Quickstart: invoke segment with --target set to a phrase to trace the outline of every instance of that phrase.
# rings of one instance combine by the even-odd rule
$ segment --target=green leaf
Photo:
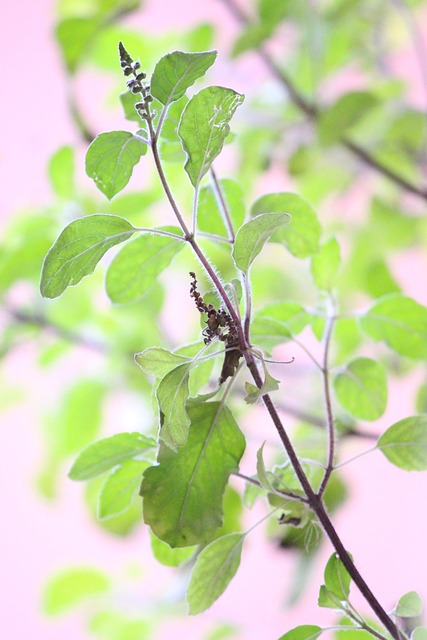
[[[278,640],[315,640],[323,633],[323,629],[315,625],[300,625],[289,631],[280,637]]]
[[[269,346],[274,346],[282,343],[300,333],[311,322],[311,317],[304,307],[297,303],[291,302],[281,302],[268,305],[254,315],[251,327],[251,333],[252,337],[255,342],[266,340]]]
[[[179,366],[172,370],[163,378],[158,387],[157,392],[157,398],[159,406],[161,421],[160,437],[164,444],[176,452],[179,447],[184,446],[187,440],[190,426],[190,421],[186,411],[186,404],[189,394],[189,375],[191,363],[187,363]]]
[[[427,640],[427,627],[416,627],[418,628],[414,629],[411,635],[411,640]]]
[[[55,615],[60,614],[91,597],[100,594],[105,593],[110,587],[110,582],[105,574],[96,569],[88,567],[74,567],[62,571],[51,578],[45,588],[43,598],[43,609],[47,615]]]
[[[61,21],[56,28],[56,36],[68,71],[72,75],[76,72],[99,28],[99,20],[95,17],[70,17]]]
[[[153,554],[157,561],[166,566],[174,567],[178,567],[192,556],[195,552],[196,547],[185,547],[172,549],[167,543],[162,541],[151,532],[151,547]]]
[[[127,244],[115,257],[108,268],[106,276],[106,292],[113,303],[122,304],[135,301],[142,297],[155,282],[158,276],[162,273],[185,244],[172,237],[149,233],[145,233]],[[164,227],[160,229],[179,234],[180,230],[174,227]]]
[[[123,512],[131,506],[134,495],[141,483],[143,471],[147,468],[149,462],[130,459],[126,459],[123,463],[109,475],[104,484],[99,495],[98,502],[98,517],[101,519],[107,519],[117,515]]]
[[[350,92],[340,97],[335,104],[322,112],[317,123],[318,128],[319,140],[322,145],[331,145],[337,142],[374,107],[378,104],[378,99],[371,93],[359,91]]]
[[[190,615],[198,614],[208,609],[220,596],[225,590],[239,568],[245,534],[237,533],[231,533],[213,541],[201,551],[193,568],[186,594]]]
[[[421,599],[417,592],[412,591],[407,593],[400,597],[395,610],[395,615],[402,617],[417,617],[421,615],[423,610],[423,604]]]
[[[379,300],[370,308],[366,314],[359,318],[360,327],[365,334],[378,341],[383,341],[392,349],[402,355],[417,359],[427,359],[427,308],[417,303],[411,298],[398,294],[390,294]]]
[[[325,585],[321,585],[319,592],[318,602],[318,606],[324,608],[328,608],[336,610],[339,610],[343,608],[339,597],[335,595],[332,591],[328,590]]]
[[[155,68],[150,82],[151,94],[167,107],[172,102],[180,99],[185,93],[188,88],[193,85],[196,80],[205,74],[207,70],[214,62],[217,55],[217,51],[211,51],[199,53],[187,53],[176,51],[166,55],[160,59]]]
[[[135,354],[135,363],[146,373],[161,378],[165,377],[170,371],[182,364],[188,363],[191,359],[185,356],[179,355],[159,347],[150,347],[142,352]]]
[[[141,458],[146,459],[151,449],[155,448],[157,444],[155,440],[140,433],[121,433],[101,440],[90,445],[82,451],[74,463],[68,475],[70,479],[78,481],[86,480],[97,476],[119,465],[121,465],[127,460],[135,458]]]
[[[333,553],[330,557],[325,568],[324,575],[324,579],[326,588],[335,595],[337,596],[340,601],[347,601],[350,591],[350,586],[351,578],[347,570],[336,553]]]
[[[89,146],[86,155],[86,174],[93,179],[98,188],[109,200],[122,190],[128,183],[132,174],[134,166],[138,163],[142,155],[147,153],[147,145],[140,137],[125,131],[112,131],[98,135]]]
[[[224,142],[230,131],[229,123],[236,109],[244,101],[244,96],[224,87],[214,86],[202,90],[191,98],[182,115],[178,131],[187,157],[185,169],[193,186],[197,187],[203,177],[207,172],[215,159],[221,152]]]
[[[245,388],[248,394],[244,399],[247,404],[255,404],[262,396],[271,392],[279,389],[280,382],[272,377],[269,373],[267,369],[264,364],[264,380],[261,388],[247,382],[245,384]]]
[[[74,169],[75,165],[74,160],[74,149],[70,146],[63,146],[56,151],[49,160],[48,171],[51,185],[56,196],[66,199],[72,199],[74,192]]]
[[[391,463],[402,469],[409,471],[420,471],[427,470],[427,414],[421,414],[421,415],[405,418],[395,423],[384,432],[377,442],[377,446]]]
[[[315,284],[319,289],[329,291],[333,288],[336,282],[336,275],[341,262],[340,255],[340,247],[335,237],[332,237],[320,246],[319,252],[312,257],[311,264],[311,271]]]
[[[118,216],[95,214],[71,222],[61,233],[47,254],[43,263],[40,287],[42,296],[48,298],[58,297],[69,286],[78,284],[82,278],[92,273],[102,256],[112,247],[130,238],[135,231],[134,227],[125,219]]]
[[[140,102],[141,98],[140,94],[134,94],[130,91],[127,91],[120,94],[119,97],[123,110],[126,119],[130,121],[137,121],[141,126],[141,118],[135,108],[136,103]]]
[[[363,357],[354,359],[342,370],[335,377],[333,383],[337,399],[343,408],[355,417],[364,420],[376,420],[384,413],[387,403],[387,379],[384,367],[379,362]]]
[[[228,230],[223,220],[221,208],[215,189],[209,185],[200,190],[197,206],[197,217],[198,227],[201,231],[223,236],[228,237]],[[242,190],[239,184],[229,179],[224,179],[219,181],[219,186],[234,228],[237,229],[243,224],[245,215],[245,207],[242,196]]]
[[[257,452],[257,476],[260,483],[262,487],[267,491],[274,493],[274,489],[271,484],[266,471],[263,456],[263,449],[265,445],[265,441]]]
[[[143,497],[144,519],[158,537],[166,542],[172,547],[180,547],[209,542],[216,531],[222,524],[222,497],[230,474],[238,470],[238,465],[245,448],[245,440],[228,408],[217,402],[209,402],[189,407],[188,412],[191,424],[187,444],[175,453],[164,445],[160,447],[157,466],[151,467],[145,471],[141,491]]]
[[[232,255],[237,268],[247,274],[252,263],[256,257],[261,251],[264,245],[268,241],[275,230],[289,222],[289,215],[285,213],[266,213],[257,216],[245,224],[238,230],[233,247]]]
[[[299,195],[294,193],[283,192],[270,194],[261,197],[252,205],[251,212],[252,217],[267,212],[285,212],[291,215],[291,219],[288,225],[274,234],[272,241],[282,243],[295,257],[304,258],[312,255],[318,252],[321,233],[321,226],[318,220],[317,215],[310,203]]]

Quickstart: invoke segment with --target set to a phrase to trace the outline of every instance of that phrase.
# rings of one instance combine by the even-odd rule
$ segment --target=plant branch
[[[334,467],[335,443],[335,433],[329,377],[329,352],[334,323],[333,315],[328,318],[325,337],[325,341],[323,362],[322,371],[324,394],[326,409],[326,417],[328,440],[328,454],[326,470],[318,492],[319,498],[323,495]]]
[[[416,185],[383,164],[372,156],[370,152],[353,142],[350,138],[343,136],[340,139],[340,144],[361,161],[396,185],[408,192],[413,194],[427,201],[427,188]],[[312,121],[316,121],[321,116],[321,111],[318,106],[310,102],[298,91],[293,82],[288,76],[275,62],[271,56],[262,45],[254,51],[264,63],[271,73],[286,90],[293,104]],[[248,25],[252,23],[234,0],[221,0],[235,18],[243,25]]]
[[[223,219],[225,225],[227,229],[231,242],[234,243],[235,237],[234,229],[230,214],[220,184],[213,167],[211,167],[210,172],[212,186],[213,192]]]

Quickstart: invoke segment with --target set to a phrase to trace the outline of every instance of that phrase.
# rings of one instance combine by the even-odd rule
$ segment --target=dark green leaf
[[[318,252],[321,233],[321,226],[319,222],[315,211],[308,201],[297,194],[284,192],[269,194],[261,197],[254,203],[251,209],[251,215],[256,215],[267,212],[288,213],[291,217],[289,224],[285,227],[277,231],[273,236],[272,241],[279,242],[286,246],[292,255],[299,258],[304,258],[312,255]]]
[[[315,640],[323,633],[323,629],[315,625],[301,625],[289,631],[280,637],[278,640]]]
[[[88,567],[77,567],[62,571],[51,578],[45,588],[43,599],[43,608],[46,614],[51,615],[56,615],[64,612],[90,597],[104,593],[110,588],[110,582],[105,574],[96,569]]]
[[[178,51],[166,55],[160,59],[155,68],[151,80],[151,94],[167,107],[172,102],[180,99],[188,88],[193,85],[196,80],[205,74],[207,70],[214,62],[218,52],[213,51],[198,53],[185,53]]]
[[[387,403],[387,380],[385,368],[378,362],[368,358],[356,358],[335,376],[333,383],[337,399],[343,408],[355,417],[365,420],[376,420],[384,413]]]
[[[325,568],[324,575],[325,587],[342,601],[347,601],[349,595],[351,578],[347,570],[336,553],[333,553],[330,557]]]
[[[74,191],[74,149],[70,146],[63,146],[54,153],[50,159],[48,168],[50,181],[53,189],[56,195],[61,198],[68,199],[72,198]]]
[[[95,214],[71,222],[61,233],[47,254],[43,263],[40,289],[43,297],[52,298],[58,297],[67,287],[78,284],[82,278],[92,273],[102,256],[112,247],[130,238],[135,231],[134,227],[126,220],[118,216]]]
[[[422,614],[423,608],[422,600],[416,591],[412,591],[407,593],[400,597],[395,610],[396,615],[402,617],[418,617]]]
[[[405,470],[412,471],[412,470],[419,471],[427,470],[427,414],[404,418],[395,423],[385,431],[378,441],[377,446],[391,463]]]
[[[388,346],[401,355],[417,359],[427,359],[427,308],[417,303],[411,298],[398,294],[390,294],[376,302],[359,320],[363,332],[375,340],[385,342]]]
[[[98,135],[89,147],[86,156],[86,174],[93,179],[100,191],[105,194],[108,199],[112,198],[124,188],[128,183],[132,174],[134,166],[138,163],[142,155],[147,153],[147,145],[140,137],[125,131],[112,131]]]
[[[354,91],[341,96],[335,104],[322,112],[318,121],[318,130],[320,143],[327,146],[336,143],[378,103],[377,98],[371,93],[360,91]]]
[[[130,507],[134,496],[141,483],[143,471],[147,468],[149,462],[130,459],[126,459],[122,464],[109,475],[104,484],[99,495],[98,504],[98,518],[105,519],[118,515]]]
[[[172,237],[149,233],[145,233],[125,246],[115,257],[108,268],[106,276],[106,291],[112,302],[121,304],[135,301],[142,297],[155,282],[157,278],[165,269],[185,244]],[[174,227],[164,227],[163,230],[179,234],[180,230]]]
[[[187,363],[190,359],[188,357],[174,353],[159,347],[148,347],[145,351],[135,354],[135,363],[146,373],[161,378],[180,365]]]
[[[212,163],[222,150],[224,142],[230,131],[229,123],[236,109],[244,101],[244,96],[237,93],[233,90],[218,86],[205,88],[191,98],[183,113],[178,132],[187,156],[185,168],[193,186],[197,187],[203,177],[209,169]]]
[[[144,515],[145,522],[151,526],[154,533],[172,547],[180,547],[209,542],[216,531],[222,524],[222,498],[230,473],[237,471],[239,462],[245,448],[245,441],[230,411],[219,402],[210,402],[189,407],[188,412],[191,423],[187,444],[175,453],[164,445],[161,445],[158,458],[158,466],[151,467],[145,471],[141,491],[143,497]]]
[[[202,550],[192,571],[186,595],[190,615],[194,615],[202,612],[209,608],[220,596],[225,590],[239,567],[241,555],[245,534],[231,533],[215,540]]]
[[[315,283],[318,288],[324,290],[329,291],[335,286],[336,280],[336,275],[341,261],[340,256],[340,247],[335,237],[331,237],[330,239],[321,245],[319,252],[312,257],[311,264],[311,272]]]
[[[74,463],[68,475],[72,480],[81,481],[93,478],[117,466],[122,464],[127,460],[137,458],[150,459],[150,451],[156,447],[156,441],[152,438],[146,436],[140,433],[123,433],[112,436],[99,441],[92,444],[82,451]]]
[[[157,392],[157,398],[159,406],[161,421],[160,437],[164,444],[176,452],[179,447],[184,446],[187,440],[190,424],[190,420],[186,411],[186,404],[189,394],[189,375],[191,363],[187,363],[179,366],[172,370],[163,378],[158,387]]]
[[[261,251],[264,245],[270,238],[274,231],[289,222],[289,215],[285,213],[265,213],[255,217],[245,224],[238,230],[233,247],[233,258],[237,268],[247,274],[250,267],[255,258]]]

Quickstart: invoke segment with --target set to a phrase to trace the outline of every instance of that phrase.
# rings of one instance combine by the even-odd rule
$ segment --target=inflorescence
[[[154,100],[150,93],[150,85],[143,82],[146,78],[146,73],[139,71],[141,66],[139,61],[134,61],[126,50],[122,42],[119,42],[119,50],[120,64],[124,74],[127,77],[132,75],[133,77],[126,82],[128,89],[134,94],[141,94],[142,100],[134,105],[139,116],[144,120],[152,120],[155,115],[154,113],[150,112],[150,103]]]

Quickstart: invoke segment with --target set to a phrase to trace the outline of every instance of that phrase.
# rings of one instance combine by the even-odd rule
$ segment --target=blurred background
[[[2,635],[6,640],[100,639],[117,640],[180,638],[194,640],[275,638],[296,624],[327,624],[335,619],[332,613],[315,607],[324,564],[332,551],[318,533],[298,539],[274,526],[261,525],[250,536],[239,572],[224,595],[206,614],[188,619],[183,598],[189,567],[171,568],[155,561],[137,496],[125,513],[100,522],[95,513],[101,478],[82,486],[66,478],[71,463],[80,450],[95,439],[123,431],[156,431],[150,380],[133,365],[133,354],[155,344],[172,349],[197,338],[201,328],[188,295],[188,257],[180,257],[140,303],[113,307],[103,290],[104,266],[56,301],[42,300],[37,286],[44,255],[66,223],[89,213],[116,213],[143,227],[172,221],[148,157],[135,170],[130,185],[109,203],[84,174],[84,157],[88,144],[100,132],[138,126],[126,120],[118,96],[126,89],[116,54],[119,39],[149,73],[160,56],[173,50],[196,51],[218,49],[218,62],[196,88],[216,83],[246,94],[245,104],[232,123],[236,136],[215,165],[218,176],[235,180],[229,191],[243,213],[263,192],[297,191],[314,203],[325,230],[336,233],[342,245],[343,267],[338,293],[343,310],[363,308],[382,294],[401,291],[427,305],[426,208],[427,3],[420,0],[305,0],[301,1],[153,0],[25,0],[0,6],[2,79],[0,307],[1,337],[0,403],[3,439],[1,472],[5,501],[1,531]],[[359,568],[386,609],[391,609],[401,594],[414,589],[427,598],[426,475],[403,473],[375,452],[344,467],[335,494],[336,526]],[[373,424],[357,425],[342,415],[344,436],[342,461],[374,446],[375,437],[396,420],[427,409],[426,366],[378,352],[391,373],[388,410]],[[301,439],[311,418],[323,415],[320,385],[309,359],[291,342],[274,350],[278,360],[297,357],[293,366],[273,368],[282,381],[284,418]],[[254,298],[259,307],[284,295],[303,303],[317,304],[306,261],[296,261],[275,246],[253,274]],[[255,471],[255,453],[271,428],[261,407],[240,409],[240,423],[250,441],[242,467],[249,476]],[[182,149],[167,141],[162,151],[171,184],[185,211],[190,211],[191,186],[182,177]],[[254,524],[267,512],[260,503],[243,513],[238,482],[229,493],[230,530]],[[358,350],[360,339],[350,321],[333,345],[336,365]],[[222,268],[228,264],[220,248],[210,246],[211,258]],[[312,105],[324,107],[326,116],[319,126]],[[314,351],[320,347],[308,329],[304,338]],[[355,113],[338,101],[350,94]]]

